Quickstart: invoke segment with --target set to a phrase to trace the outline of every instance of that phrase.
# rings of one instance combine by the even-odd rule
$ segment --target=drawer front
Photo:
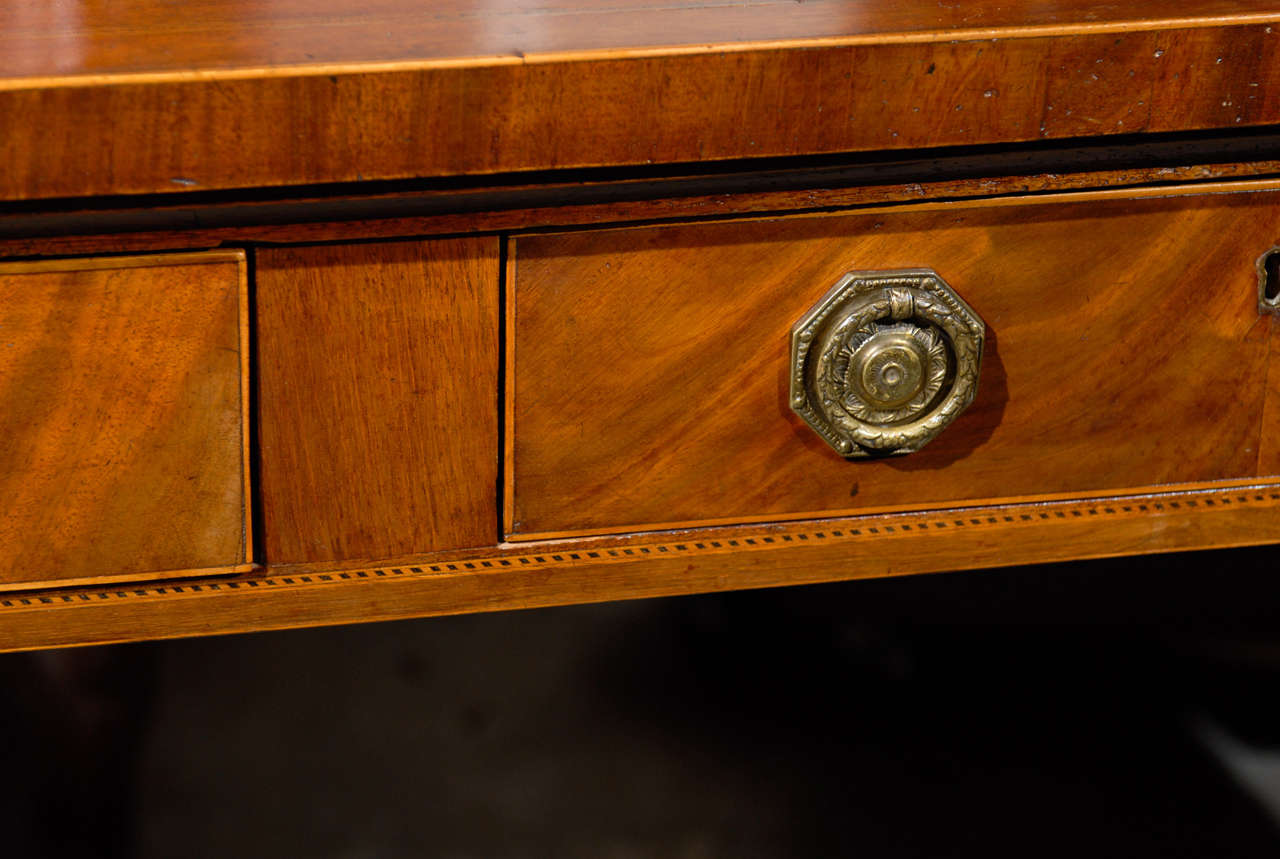
[[[246,443],[247,341],[245,260],[241,251],[7,264],[0,267],[0,492],[6,509],[0,519],[0,587],[110,579],[122,580],[235,569],[250,561]]]
[[[931,206],[860,214],[525,236],[514,240],[509,262],[507,533],[515,538],[794,518],[1031,498],[1118,494],[1137,488],[1265,478],[1280,469],[1280,418],[1268,396],[1268,364],[1276,361],[1272,316],[1259,313],[1256,259],[1280,239],[1280,199],[1272,193],[1122,199],[1080,195],[1071,200]],[[934,269],[987,323],[976,398],[933,442],[906,456],[847,461],[792,411],[788,397],[791,328],[848,271]]]

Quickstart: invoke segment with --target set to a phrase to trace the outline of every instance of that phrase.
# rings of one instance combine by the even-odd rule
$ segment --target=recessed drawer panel
[[[1266,478],[1280,467],[1280,416],[1268,399],[1268,365],[1276,363],[1272,315],[1260,312],[1256,260],[1280,239],[1280,201],[1274,193],[1126,198],[1079,195],[1067,200],[941,205],[860,214],[525,236],[514,240],[509,270],[507,533],[518,538],[946,506],[1010,499],[1118,494],[1138,488]],[[935,271],[986,324],[975,398],[934,439],[908,455],[846,459],[792,409],[792,329],[849,272]],[[887,358],[858,372],[880,372]]]
[[[0,499],[0,587],[110,579],[135,579],[236,569],[250,561],[246,496],[247,322],[245,260],[240,251],[7,264],[0,266]]]

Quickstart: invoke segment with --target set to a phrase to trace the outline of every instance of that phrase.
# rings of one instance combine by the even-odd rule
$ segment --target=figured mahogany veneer
[[[725,3],[654,0],[194,0],[177,16],[168,0],[109,3],[0,3],[0,407],[0,650],[397,618],[1128,554],[1280,543],[1280,317],[1259,313],[1254,259],[1280,241],[1280,4],[1276,0],[834,1]],[[902,459],[852,463],[840,459],[788,408],[788,330],[846,270],[934,267],[986,320],[987,348],[976,402],[925,449]]]
[[[442,9],[404,0],[267,3],[209,0],[174,17],[165,3],[145,2],[130,10],[18,0],[0,14],[0,200],[22,200],[486,174],[574,167],[623,166],[889,150],[1268,125],[1280,122],[1280,66],[1269,61],[1280,35],[1280,9],[1272,0],[1114,3],[1023,3],[843,2],[720,4],[578,2],[565,4],[452,2]]]
[[[0,499],[0,588],[234,572],[249,560],[247,423],[248,419],[246,261],[242,251],[0,264]]]
[[[969,504],[994,500],[1129,491],[1140,487],[1274,476],[1280,440],[1264,418],[1277,408],[1268,367],[1274,359],[1274,316],[1258,314],[1255,258],[1276,243],[1280,196],[1271,192],[1086,202],[941,205],[914,210],[520,237],[510,255],[508,534],[523,538]],[[924,450],[899,458],[846,463],[792,413],[788,404],[789,331],[845,271],[932,267],[987,321],[987,344],[976,402]]]

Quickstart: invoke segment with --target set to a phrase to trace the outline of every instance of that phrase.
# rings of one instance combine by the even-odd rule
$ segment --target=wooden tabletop
[[[1280,24],[1278,0],[1174,0],[1022,2],[907,0],[692,2],[660,0],[442,0],[224,0],[100,2],[9,0],[0,14],[0,200],[185,191],[880,150],[1258,125],[1280,121],[1273,23]]]
[[[419,62],[497,61],[543,54],[655,51],[795,42],[845,44],[867,41],[968,39],[1269,22],[1280,20],[1277,0],[1166,0],[1019,2],[911,0],[504,0],[197,0],[179,3],[169,0],[97,3],[68,0],[10,0],[0,7],[0,79],[268,69],[277,67]]]

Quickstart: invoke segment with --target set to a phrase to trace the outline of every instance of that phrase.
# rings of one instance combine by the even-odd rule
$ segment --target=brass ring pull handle
[[[792,329],[790,400],[792,409],[840,454],[850,458],[915,452],[934,438],[971,403],[976,393],[985,332],[984,322],[935,272],[925,269],[876,272],[849,272]]]

